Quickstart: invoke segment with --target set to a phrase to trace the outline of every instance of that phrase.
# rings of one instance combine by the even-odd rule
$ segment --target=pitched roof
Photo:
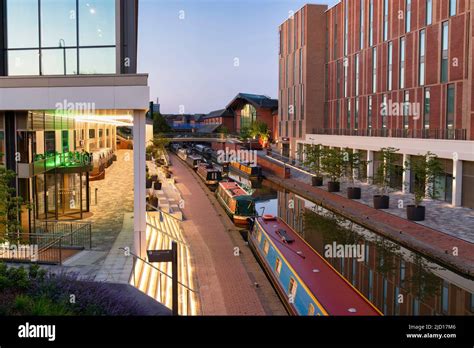
[[[206,119],[218,117],[234,117],[234,113],[229,109],[221,109],[219,110],[213,111],[204,116],[203,118]]]
[[[278,99],[272,99],[269,97],[264,95],[260,95],[244,93],[240,93],[228,104],[227,108],[233,109],[239,105],[243,102],[252,104],[256,108],[278,109]]]

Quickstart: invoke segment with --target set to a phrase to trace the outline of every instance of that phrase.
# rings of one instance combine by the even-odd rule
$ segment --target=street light
[[[66,44],[64,39],[60,39],[59,42],[59,47],[62,48],[63,48],[63,57],[64,71],[64,75],[67,75],[66,56]]]

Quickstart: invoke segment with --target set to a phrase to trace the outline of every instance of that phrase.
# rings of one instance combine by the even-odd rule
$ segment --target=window
[[[377,92],[377,49],[375,46],[372,50],[372,63],[373,67],[372,82],[372,92],[375,93]]]
[[[297,289],[297,284],[294,278],[290,278],[288,293],[291,299],[292,298],[294,300],[296,295]]]
[[[382,128],[386,128],[387,127],[388,109],[388,98],[386,94],[384,94],[383,99],[383,110],[381,114],[382,118]]]
[[[344,67],[344,96],[345,98],[348,97],[348,77],[349,61],[347,57],[345,58],[344,59],[344,63],[343,61]]]
[[[455,0],[449,0],[449,15],[451,16],[455,16],[457,11],[457,1]]]
[[[5,146],[5,136],[4,131],[0,131],[0,164],[4,164],[4,160]],[[0,120],[1,122],[1,117]]]
[[[368,284],[368,299],[371,301],[373,301],[374,296],[373,287],[373,280],[374,276],[373,271],[372,269],[369,269]]]
[[[373,38],[373,34],[374,18],[373,19],[374,11],[374,0],[369,0],[369,45],[372,46],[373,46],[374,42]]]
[[[297,96],[296,89],[297,91],[297,86],[294,86],[293,91],[293,97],[294,105],[293,109],[294,113],[294,119],[295,121],[298,117],[297,112],[298,114],[298,108],[296,106],[297,100]]]
[[[442,291],[441,301],[442,303],[442,312],[445,314],[447,314],[449,310],[449,284],[445,281],[443,282]]]
[[[269,244],[268,240],[265,239],[264,241],[263,250],[265,255],[267,255],[269,251]]]
[[[13,0],[7,0],[8,36],[7,54],[8,58],[8,76],[27,75],[64,75],[87,74],[107,74],[116,72],[116,41],[115,0],[25,0],[21,1]]]
[[[410,32],[411,28],[411,0],[406,0],[406,8],[405,25],[405,30],[407,33]]]
[[[305,36],[304,38],[305,28],[305,14],[304,7],[301,11],[301,46],[304,46],[305,42],[304,43]]]
[[[433,1],[431,0],[426,0],[426,25],[430,25],[432,24],[433,16]]]
[[[409,119],[410,101],[410,96],[408,91],[405,91],[404,96],[403,115],[403,123],[404,129],[408,129],[409,127]]]
[[[444,22],[442,25],[442,44],[441,77],[441,82],[446,82],[448,79],[448,59],[449,37],[449,26],[448,22]]]
[[[355,100],[355,105],[354,122],[354,128],[356,131],[359,127],[359,100],[357,97]]]
[[[359,94],[359,54],[356,54],[355,57],[355,93],[357,97]]]
[[[240,127],[242,128],[246,127],[250,127],[255,121],[257,117],[257,113],[255,108],[252,104],[247,104],[242,108],[241,113],[240,121],[241,123]]]
[[[418,298],[414,298],[413,301],[412,310],[412,314],[415,315],[419,315],[420,311],[420,302]]]
[[[470,295],[470,311],[474,313],[474,295],[472,292]]]
[[[314,316],[315,312],[315,308],[313,304],[311,302],[309,305],[308,312],[308,316]]]
[[[304,85],[301,85],[300,88],[300,103],[301,113],[300,117],[302,121],[304,118]]]
[[[400,39],[400,75],[399,79],[400,89],[406,88],[405,87],[405,52],[406,40],[404,37]]]
[[[367,123],[368,129],[371,129],[372,127],[372,96],[369,96],[368,99],[368,107],[367,118],[368,116]]]
[[[361,49],[363,49],[364,43],[364,30],[365,24],[364,26],[365,16],[365,0],[360,0],[360,15],[359,19],[360,23],[360,28],[359,47]]]
[[[348,52],[348,43],[349,19],[349,0],[346,0],[345,5],[345,15],[344,34],[344,56],[347,56]]]
[[[388,311],[387,300],[388,286],[388,282],[386,278],[384,278],[383,281],[383,312],[385,315],[389,314],[386,312]]]
[[[430,102],[431,104],[430,97],[430,90],[429,88],[425,88],[424,95],[424,127],[425,129],[429,129],[430,127]]]
[[[347,111],[346,128],[349,129],[351,128],[351,101],[349,98],[347,101]]]
[[[299,54],[299,77],[300,83],[303,83],[303,49],[300,49]]]
[[[449,129],[453,129],[454,127],[454,121],[455,101],[455,88],[454,84],[450,84],[447,88],[447,109],[446,124],[446,128]]]
[[[388,62],[387,66],[388,70],[388,75],[387,84],[388,84],[387,88],[390,92],[392,89],[392,80],[393,76],[392,72],[393,60],[393,44],[394,43],[390,42],[388,44]]]
[[[278,258],[276,258],[275,270],[277,274],[280,274],[282,265],[281,260]]]
[[[397,315],[399,314],[400,310],[400,305],[399,301],[400,289],[399,287],[395,287],[394,305],[394,310],[395,308],[394,314]]]
[[[426,45],[425,36],[425,30],[421,30],[419,36],[419,85],[422,86],[425,84],[425,49]]]
[[[384,14],[383,19],[384,22],[383,27],[383,39],[384,41],[388,40],[388,29],[389,23],[388,25],[389,9],[389,2],[388,0],[384,0],[383,7]]]
[[[335,60],[338,56],[338,18],[337,13],[338,12],[334,11],[334,49],[333,54]]]
[[[342,64],[340,60],[335,64],[337,64],[336,69],[336,99],[338,99],[340,98],[341,82],[341,66]]]

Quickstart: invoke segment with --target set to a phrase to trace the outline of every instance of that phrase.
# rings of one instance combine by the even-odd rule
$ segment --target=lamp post
[[[64,71],[64,75],[67,75],[67,71],[66,54],[66,44],[64,39],[60,39],[59,42],[59,47],[62,48],[63,48],[63,57]]]

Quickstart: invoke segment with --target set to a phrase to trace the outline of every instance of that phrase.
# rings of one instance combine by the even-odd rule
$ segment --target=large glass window
[[[384,20],[383,29],[383,37],[384,41],[388,40],[388,30],[389,22],[388,24],[389,10],[389,2],[388,0],[384,0],[383,7],[384,7],[383,22]]]
[[[387,63],[388,75],[387,84],[388,84],[387,88],[390,92],[392,89],[392,81],[393,73],[392,75],[393,56],[393,43],[391,42],[389,42],[388,47],[388,65]]]
[[[374,5],[373,0],[370,0],[369,3],[369,45],[372,46],[373,46],[373,35],[374,17],[373,19],[374,11]]]
[[[456,15],[457,7],[457,1],[455,0],[450,0],[449,3],[449,14],[450,16],[454,16]]]
[[[367,121],[367,125],[368,129],[371,129],[372,127],[372,96],[369,96],[368,99],[368,104]]]
[[[405,88],[405,48],[406,40],[405,38],[401,38],[400,41],[400,75],[399,79],[400,83],[400,87],[401,89]]]
[[[344,55],[347,56],[348,52],[348,40],[349,32],[348,34],[349,28],[349,0],[346,0],[345,5],[345,14],[344,35]]]
[[[424,97],[424,127],[425,129],[429,129],[430,127],[430,111],[431,105],[430,90],[429,88],[425,88]]]
[[[431,0],[426,0],[426,25],[430,25],[432,24],[433,16],[433,1]]]
[[[364,45],[364,32],[365,24],[364,26],[365,18],[365,0],[360,0],[360,35],[359,44],[360,42],[359,48],[362,49]]]
[[[406,9],[405,24],[405,28],[407,33],[410,32],[411,28],[411,0],[406,0]]]
[[[372,82],[372,89],[373,93],[376,93],[377,91],[377,49],[375,46],[372,51],[372,63],[373,67]]]
[[[405,91],[404,96],[403,115],[403,123],[404,129],[408,129],[409,127],[409,118],[410,102],[410,98],[409,91]]]
[[[454,84],[450,84],[449,86],[448,84],[447,95],[447,109],[446,124],[446,128],[449,129],[453,129],[454,127],[454,123],[455,103],[455,88]]]
[[[254,106],[249,104],[246,104],[241,111],[241,128],[248,127],[250,127],[255,120],[256,120],[257,114],[256,110]]]
[[[357,97],[359,94],[359,74],[360,76],[359,67],[359,54],[356,54],[355,57],[355,93]]]
[[[425,41],[425,30],[421,30],[419,36],[419,85],[422,86],[425,84],[425,50],[426,52],[425,46],[426,42]]]
[[[446,82],[448,78],[448,59],[449,37],[449,26],[448,22],[444,22],[442,25],[442,50],[441,71],[441,82]]]
[[[107,74],[116,72],[116,23],[115,19],[116,5],[116,0],[7,0],[7,42],[8,76],[27,75],[46,75]]]
[[[4,164],[3,160],[5,152],[5,140],[4,131],[0,130],[0,164]],[[0,120],[1,122],[1,117]]]

